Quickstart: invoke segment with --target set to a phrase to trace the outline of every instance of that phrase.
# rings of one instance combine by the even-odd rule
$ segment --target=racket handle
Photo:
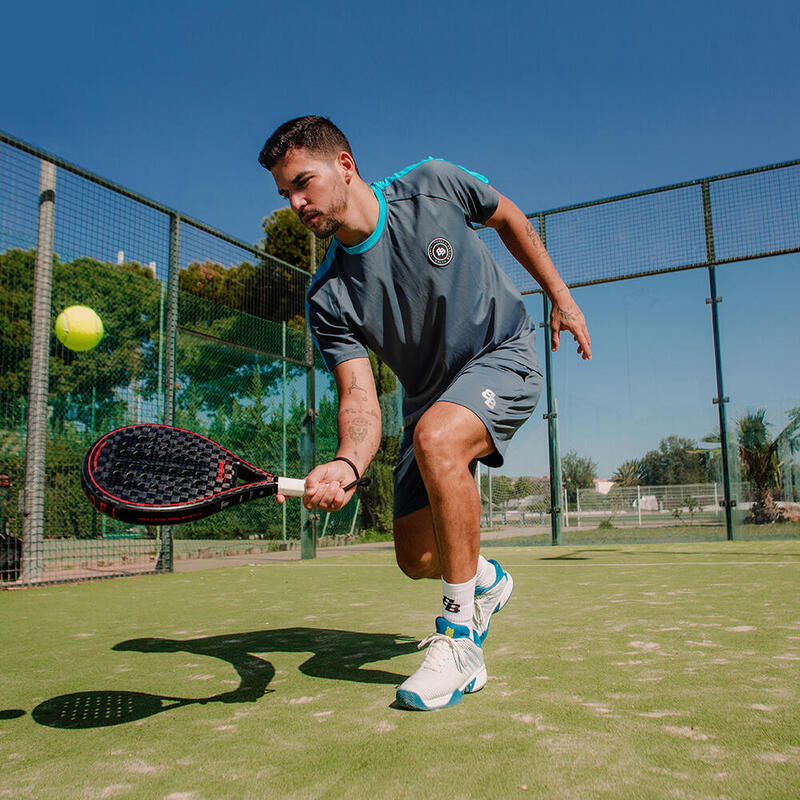
[[[298,497],[302,497],[305,493],[305,481],[302,479],[295,479],[283,477],[278,477],[278,493],[285,496]]]

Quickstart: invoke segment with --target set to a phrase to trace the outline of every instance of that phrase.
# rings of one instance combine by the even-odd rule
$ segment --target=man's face
[[[347,187],[346,170],[337,158],[328,158],[304,149],[292,149],[273,167],[271,171],[280,195],[289,200],[291,207],[303,224],[319,238],[332,236],[344,222],[347,205]]]

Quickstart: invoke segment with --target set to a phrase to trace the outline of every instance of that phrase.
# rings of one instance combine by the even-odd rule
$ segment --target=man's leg
[[[473,629],[476,581],[480,543],[480,497],[469,466],[474,459],[490,454],[495,448],[483,422],[470,410],[453,403],[437,402],[422,416],[414,431],[414,455],[431,504],[395,520],[395,544],[398,563],[405,572],[415,578],[441,576],[444,596],[444,611],[436,620],[436,632],[422,643],[431,645],[422,666],[397,689],[398,703],[411,708],[429,710],[458,703],[464,693],[477,691],[485,685],[487,678],[480,638]]]
[[[414,434],[414,452],[430,501],[430,517],[437,550],[439,572],[445,581],[455,584],[471,580],[476,574],[480,544],[480,499],[477,487],[469,467],[472,461],[490,454],[495,449],[492,440],[482,420],[467,408],[450,402],[437,402],[419,419]]]
[[[437,544],[434,532],[433,519],[430,506],[425,507],[411,513],[395,519],[393,529],[395,552],[398,565],[405,574],[413,579],[438,578],[442,576]]]

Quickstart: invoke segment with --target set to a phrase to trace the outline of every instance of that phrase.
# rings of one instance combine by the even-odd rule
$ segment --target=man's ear
[[[349,182],[355,173],[355,163],[351,154],[346,151],[341,151],[337,157],[337,164],[343,172],[346,181]]]

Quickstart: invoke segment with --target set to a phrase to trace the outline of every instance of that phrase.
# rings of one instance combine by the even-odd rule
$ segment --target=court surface
[[[441,598],[437,581],[413,582],[403,577],[386,549],[307,562],[272,562],[210,570],[5,592],[0,595],[3,682],[0,688],[0,798],[335,798],[349,796],[384,798],[796,798],[800,775],[800,543],[766,541],[587,547],[486,548],[512,572],[517,588],[506,610],[495,616],[485,647],[489,679],[486,689],[450,709],[427,714],[393,708],[394,688],[420,664],[416,643],[430,632]]]

